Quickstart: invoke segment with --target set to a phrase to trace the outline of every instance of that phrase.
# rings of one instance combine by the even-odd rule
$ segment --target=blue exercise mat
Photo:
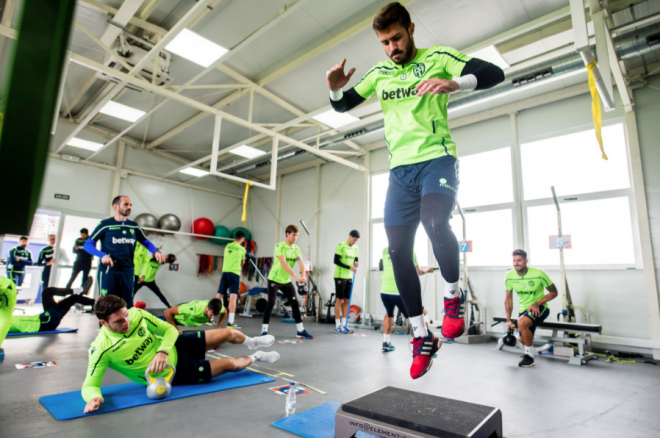
[[[335,438],[335,416],[336,412],[340,406],[339,402],[331,401],[289,417],[283,418],[272,423],[272,425],[306,438]],[[378,438],[380,437],[359,430],[355,436],[359,438]]]
[[[48,334],[69,333],[73,333],[78,331],[78,329],[76,328],[59,328],[59,329],[51,331],[44,331],[25,333],[17,332],[13,333],[9,333],[8,332],[7,337],[15,336],[38,335]]]
[[[111,412],[154,403],[166,402],[172,400],[231,389],[272,382],[277,379],[245,370],[235,373],[229,373],[217,377],[207,384],[173,386],[171,394],[167,398],[160,400],[150,400],[146,394],[146,386],[136,383],[129,383],[102,387],[104,401],[99,410],[91,414],[83,414],[84,408],[86,404],[81,395],[81,391],[77,391],[41,397],[38,401],[58,420],[66,420]]]

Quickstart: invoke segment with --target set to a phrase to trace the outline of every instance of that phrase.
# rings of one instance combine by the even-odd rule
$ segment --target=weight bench
[[[555,347],[555,357],[560,357],[567,358],[570,365],[585,365],[591,360],[596,360],[597,356],[585,352],[585,345],[591,347],[591,335],[595,334],[600,335],[602,332],[602,326],[598,324],[585,324],[569,322],[559,322],[545,321],[536,327],[538,328],[552,330],[552,336],[535,336],[535,339],[541,339],[554,342],[578,344],[578,355],[570,354],[574,353],[573,348],[569,347],[568,354],[558,354],[558,349],[564,347]],[[507,322],[506,318],[502,317],[493,317],[494,325]],[[577,333],[585,336],[580,338],[573,338],[569,337],[569,333]],[[500,339],[497,347],[500,351],[504,347],[503,339]],[[516,343],[516,348],[524,349],[522,344],[518,339]],[[515,324],[517,329],[517,319],[510,320]],[[559,336],[559,332],[563,332],[563,336]]]
[[[240,316],[252,318],[255,315],[252,315],[250,310],[252,306],[252,301],[262,294],[267,292],[267,288],[261,287],[257,287],[252,289],[251,289],[246,292],[247,296],[246,302],[242,313],[239,314]],[[240,301],[242,295],[238,297]]]
[[[263,287],[256,287],[245,292],[239,295],[239,301],[242,296],[247,295],[246,302],[243,311],[239,316],[248,317],[254,317],[250,310],[252,307],[252,303],[254,299],[267,292],[267,288]],[[284,306],[284,294],[278,290],[277,296],[277,300],[273,310],[273,316],[285,316],[292,317],[289,311]]]

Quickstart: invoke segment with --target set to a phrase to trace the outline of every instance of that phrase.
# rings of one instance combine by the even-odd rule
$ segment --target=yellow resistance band
[[[248,181],[246,184],[244,197],[243,208],[242,218],[241,221],[244,222],[246,221],[246,210],[248,197],[249,187],[252,186],[252,182]]]
[[[601,132],[602,126],[602,121],[600,101],[599,93],[598,92],[593,71],[596,65],[596,59],[586,66],[588,72],[588,83],[592,98],[592,113],[594,122],[596,137],[601,149],[603,159],[607,160],[608,158],[604,150]]]

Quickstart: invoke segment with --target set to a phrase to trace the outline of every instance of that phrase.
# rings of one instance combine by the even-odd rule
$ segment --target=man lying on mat
[[[94,310],[102,326],[89,351],[89,362],[87,374],[82,389],[82,395],[86,403],[84,414],[96,411],[104,401],[101,392],[101,386],[104,373],[108,367],[122,374],[132,381],[146,385],[145,372],[149,367],[153,374],[163,373],[167,364],[175,366],[177,371],[171,385],[207,383],[214,377],[227,372],[236,372],[244,369],[255,361],[273,363],[279,361],[279,354],[275,352],[258,352],[250,356],[231,359],[204,360],[206,352],[228,342],[234,344],[244,344],[250,349],[272,346],[276,338],[270,335],[252,338],[247,337],[237,330],[221,329],[194,332],[180,335],[174,326],[141,309],[135,308],[127,309],[126,301],[114,295],[105,295],[96,302]]]
[[[94,299],[84,296],[89,290],[93,282],[92,277],[88,277],[84,283],[82,288],[60,288],[50,287],[45,289],[42,294],[42,300],[44,312],[37,315],[13,315],[11,319],[11,324],[9,329],[9,333],[32,333],[50,331],[56,330],[61,321],[73,305],[94,306]],[[53,298],[56,296],[63,296],[67,297],[58,302]]]
[[[183,332],[177,328],[179,324],[184,326],[193,327],[201,326],[214,320],[216,316],[219,316],[219,321],[217,325],[218,330],[220,328],[226,316],[226,311],[220,299],[216,298],[209,300],[197,300],[175,306],[165,310],[164,315],[167,322],[176,327],[180,334]]]

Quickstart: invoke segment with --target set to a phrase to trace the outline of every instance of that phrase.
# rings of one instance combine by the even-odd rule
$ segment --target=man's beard
[[[414,48],[414,44],[412,39],[409,34],[409,40],[404,51],[403,52],[399,51],[392,54],[393,55],[388,55],[393,62],[398,65],[401,65],[409,62]],[[394,61],[394,56],[398,54],[402,54],[401,60],[400,62]]]
[[[132,209],[127,209],[123,210],[119,209],[118,211],[120,215],[127,217],[130,216],[131,210]]]

